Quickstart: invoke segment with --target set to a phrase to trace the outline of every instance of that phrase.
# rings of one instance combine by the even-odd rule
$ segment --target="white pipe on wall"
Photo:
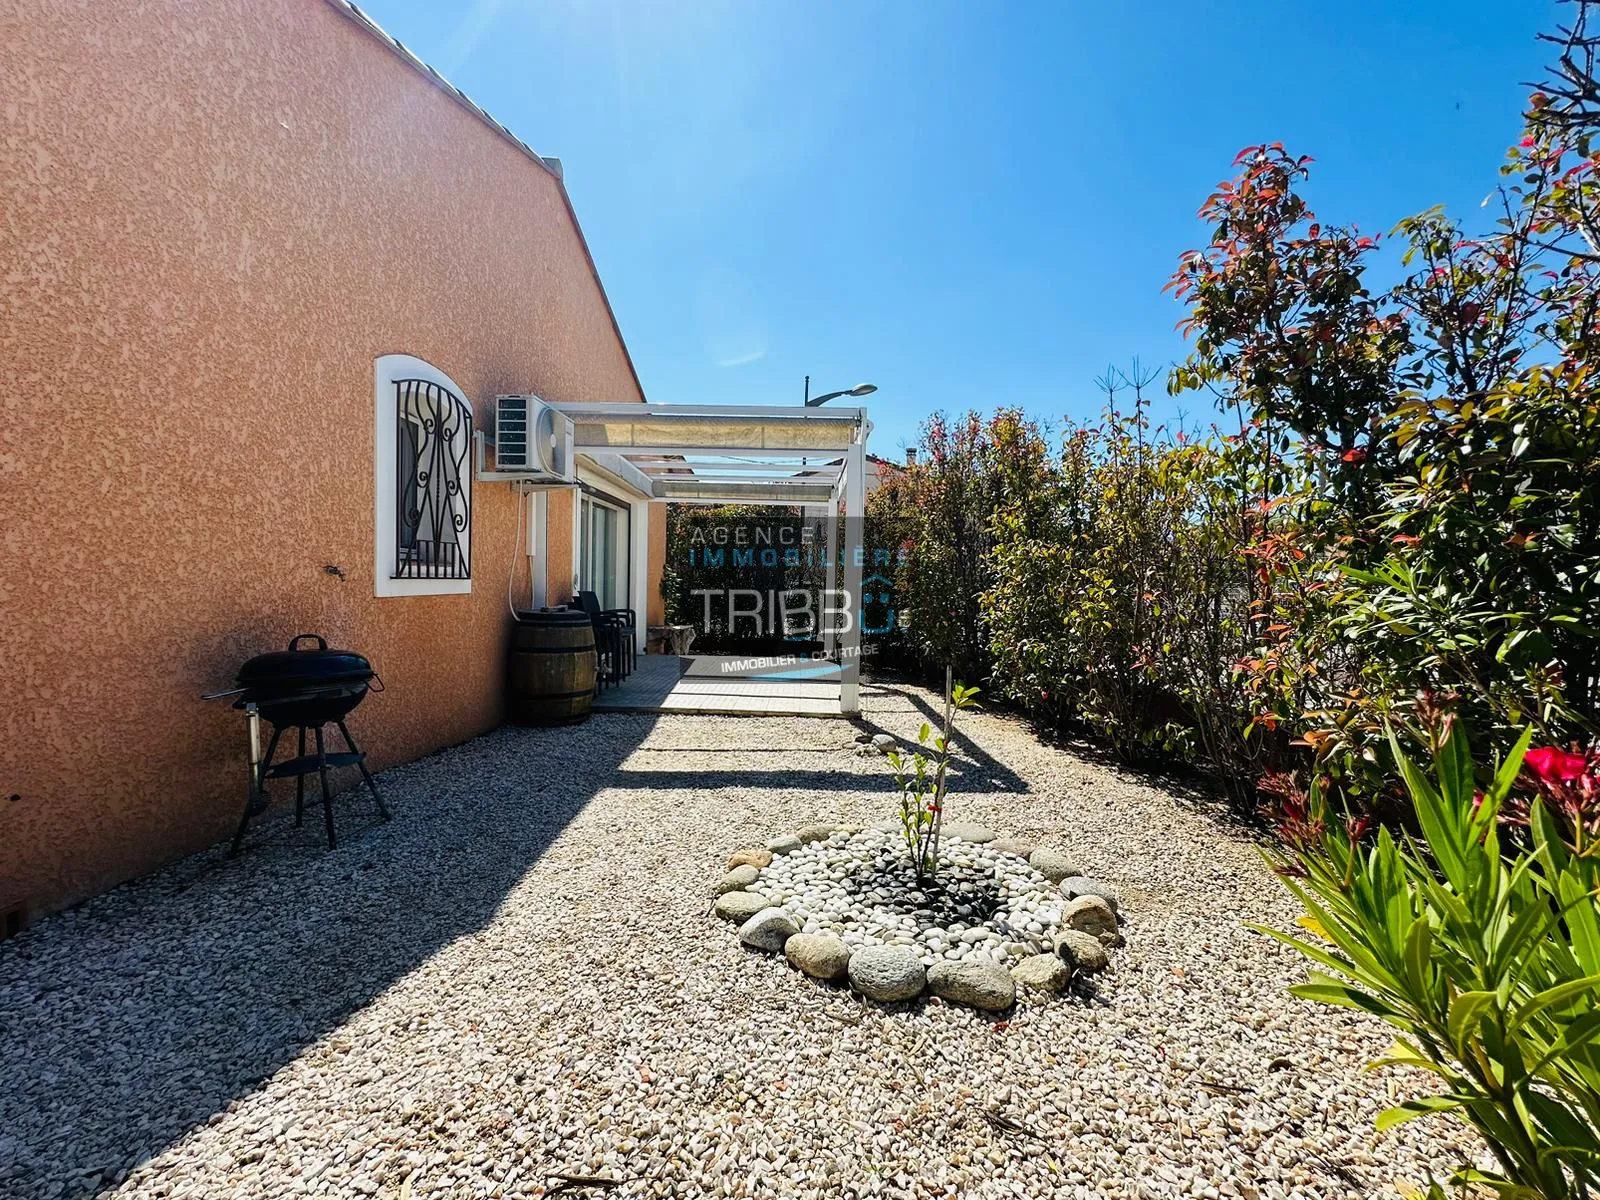
[[[548,505],[545,491],[539,490],[530,493],[528,500],[530,509],[527,551],[529,558],[530,608],[536,610],[548,604]]]

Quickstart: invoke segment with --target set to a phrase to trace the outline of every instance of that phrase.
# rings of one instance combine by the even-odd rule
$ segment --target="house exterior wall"
[[[7,366],[0,468],[0,526],[9,561],[0,582],[0,905],[22,899],[34,914],[62,906],[218,840],[236,823],[245,790],[243,717],[200,693],[227,687],[239,662],[305,631],[369,655],[387,687],[352,714],[351,729],[379,768],[473,736],[499,723],[515,507],[508,486],[474,485],[471,595],[373,597],[373,370],[380,354],[422,357],[463,386],[484,429],[496,393],[533,391],[558,402],[643,400],[558,179],[325,0],[156,0],[130,7],[93,0],[14,0],[0,9],[0,175],[6,194],[0,217],[0,358]],[[570,500],[551,494],[550,587],[570,576]]]
[[[575,548],[573,542],[573,532],[575,491],[563,489],[550,492],[548,500],[547,539],[548,568],[547,579],[547,605],[554,606],[567,604],[573,597],[576,578]]]
[[[661,585],[664,573],[667,545],[668,510],[666,504],[656,503],[648,507],[648,596],[645,620],[647,625],[660,625],[665,623],[665,600]]]

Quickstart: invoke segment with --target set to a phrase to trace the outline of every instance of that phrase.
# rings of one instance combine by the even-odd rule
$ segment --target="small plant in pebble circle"
[[[938,853],[947,786],[954,712],[972,707],[980,689],[952,682],[952,670],[947,666],[942,726],[936,738],[928,722],[923,722],[918,735],[919,749],[908,758],[895,749],[886,754],[900,790],[899,814],[906,845],[920,883],[933,879],[938,870]],[[922,752],[931,748],[932,761]]]
[[[892,764],[900,783],[900,809],[894,818],[870,826],[818,824],[733,852],[711,910],[738,927],[739,941],[748,949],[783,955],[799,972],[818,981],[845,984],[868,1000],[889,1003],[913,1000],[926,991],[948,1002],[991,1012],[1009,1010],[1022,992],[1063,993],[1110,967],[1109,951],[1122,944],[1120,901],[1115,888],[1085,875],[1073,854],[1028,839],[1003,837],[980,824],[943,820],[954,713],[970,706],[978,689],[952,684],[948,678],[939,737],[925,724],[917,742],[934,757],[918,752],[907,758],[889,749],[891,734],[873,739]]]

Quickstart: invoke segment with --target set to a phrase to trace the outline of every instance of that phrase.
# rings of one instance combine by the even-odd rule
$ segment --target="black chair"
[[[636,617],[633,609],[602,609],[595,593],[591,591],[581,591],[573,600],[573,606],[581,609],[591,618],[601,667],[599,675],[602,682],[619,684],[635,669],[637,653]]]

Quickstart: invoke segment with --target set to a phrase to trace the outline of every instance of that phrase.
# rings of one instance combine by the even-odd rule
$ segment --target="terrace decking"
[[[837,664],[799,659],[793,661],[713,655],[686,656],[648,655],[639,658],[635,671],[622,685],[604,689],[595,700],[594,712],[660,712],[743,715],[840,717],[840,670]]]

